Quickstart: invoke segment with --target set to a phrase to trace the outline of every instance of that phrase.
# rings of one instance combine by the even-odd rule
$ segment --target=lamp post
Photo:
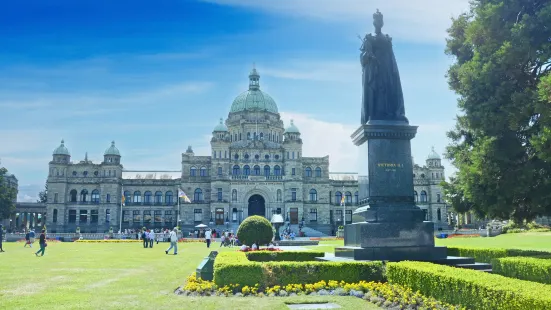
[[[225,222],[227,230],[229,227],[229,212],[226,212],[226,222]]]
[[[209,224],[211,227],[214,223],[213,214],[212,210],[210,213],[211,213]]]

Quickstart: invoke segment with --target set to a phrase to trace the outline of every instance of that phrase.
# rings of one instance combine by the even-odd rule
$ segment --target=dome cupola
[[[234,113],[246,111],[264,111],[273,113],[277,114],[278,110],[277,106],[274,100],[271,96],[264,92],[260,90],[259,80],[260,76],[258,72],[254,66],[249,75],[249,90],[242,93],[235,98],[230,109],[230,113]]]
[[[300,134],[298,127],[296,127],[293,120],[291,118],[290,122],[290,126],[285,129],[285,133],[289,133]]]
[[[62,138],[60,146],[55,149],[53,153],[53,155],[61,155],[70,156],[69,150],[65,147],[64,142],[64,141]]]
[[[112,164],[119,165],[121,157],[120,153],[118,149],[115,145],[115,141],[112,141],[111,145],[104,153],[104,163],[107,164]]]
[[[427,160],[440,160],[441,158],[435,151],[434,145],[433,147],[432,145],[431,151],[427,157]]]
[[[115,145],[115,141],[112,141],[111,146],[105,151],[104,156],[110,155],[119,156],[120,156],[120,153],[118,149]]]
[[[220,118],[220,121],[218,125],[214,128],[214,132],[227,132],[228,130],[226,126],[223,122],[223,120],[224,119]]]

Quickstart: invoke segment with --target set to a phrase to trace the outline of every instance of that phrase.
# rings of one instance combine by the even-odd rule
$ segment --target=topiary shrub
[[[246,245],[251,246],[254,242],[258,245],[266,245],[272,240],[273,236],[273,231],[271,223],[265,218],[260,216],[250,216],[243,221],[239,227],[237,231],[237,236],[240,242]]]

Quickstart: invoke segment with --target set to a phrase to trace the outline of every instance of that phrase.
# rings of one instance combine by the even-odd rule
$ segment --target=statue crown
[[[376,13],[373,14],[373,18],[375,22],[382,22],[383,20],[383,16],[381,12],[380,12],[378,8],[376,12]]]

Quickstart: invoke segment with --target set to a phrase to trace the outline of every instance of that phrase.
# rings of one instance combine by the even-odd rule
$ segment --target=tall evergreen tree
[[[48,187],[46,182],[45,189],[43,191],[39,192],[38,197],[40,198],[36,201],[39,203],[46,203],[47,201],[47,199]]]
[[[541,151],[546,148],[541,142],[551,124],[549,101],[545,103],[542,97],[551,69],[551,2],[542,0],[472,0],[470,12],[455,18],[450,29],[446,52],[455,57],[455,62],[448,71],[449,86],[459,95],[458,105],[462,113],[457,119],[456,126],[448,135],[452,142],[447,148],[447,156],[458,169],[457,181],[449,184],[449,189],[461,193],[479,215],[503,219],[513,219],[518,222],[530,220],[539,215],[551,213],[551,161]]]
[[[7,173],[7,169],[0,167],[0,219],[4,219],[9,218],[11,214],[15,211],[15,203],[17,194],[16,189],[8,185],[6,178]]]

